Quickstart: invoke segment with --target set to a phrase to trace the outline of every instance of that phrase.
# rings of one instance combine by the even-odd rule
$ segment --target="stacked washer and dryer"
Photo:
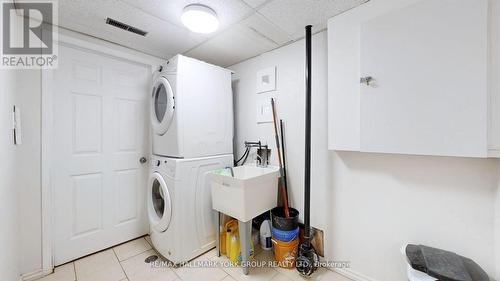
[[[156,74],[151,97],[151,116],[153,136],[153,143],[150,180],[148,186],[147,201],[151,240],[156,250],[170,261],[176,264],[188,261],[215,247],[215,229],[211,199],[210,185],[207,173],[217,169],[233,166],[233,109],[231,83],[231,72],[226,69],[184,56],[178,55],[165,63]]]

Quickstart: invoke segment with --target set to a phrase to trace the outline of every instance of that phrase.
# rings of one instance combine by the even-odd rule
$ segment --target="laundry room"
[[[320,280],[343,281],[500,281],[500,38],[500,0],[96,0],[3,0],[1,9],[0,136],[0,281],[143,281]]]

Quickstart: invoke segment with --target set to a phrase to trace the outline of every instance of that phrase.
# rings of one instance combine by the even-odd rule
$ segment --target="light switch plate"
[[[258,71],[257,74],[256,80],[257,86],[256,84],[257,93],[262,93],[276,90],[276,67],[268,67],[270,68],[263,69]]]
[[[269,97],[264,97],[266,98],[261,98],[257,99],[256,106],[256,115],[257,123],[269,123],[273,122],[273,118],[271,102],[271,98]]]

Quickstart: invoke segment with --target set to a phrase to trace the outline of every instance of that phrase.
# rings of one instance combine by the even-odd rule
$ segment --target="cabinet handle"
[[[139,160],[139,161],[141,164],[145,164],[147,162],[147,158],[145,157],[141,157]]]
[[[361,84],[365,84],[366,86],[370,86],[370,83],[374,81],[373,77],[369,76],[365,76],[367,77],[362,77],[360,78],[360,82]]]

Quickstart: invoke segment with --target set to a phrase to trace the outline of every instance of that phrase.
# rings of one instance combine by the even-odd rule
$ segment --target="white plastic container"
[[[271,228],[271,224],[270,220],[264,220],[261,225],[259,234],[260,236],[260,241],[261,247],[262,249],[267,251],[272,249],[272,242],[271,238],[272,238]]]
[[[211,183],[212,201],[213,209],[237,219],[242,222],[246,222],[275,207],[277,203],[279,168],[270,166],[265,168],[248,165],[233,168],[234,174],[234,178],[230,176],[221,175],[214,173],[211,174]]]
[[[408,264],[407,267],[407,272],[409,280],[410,281],[438,281],[438,279],[436,279],[422,272],[418,271],[414,269]]]

